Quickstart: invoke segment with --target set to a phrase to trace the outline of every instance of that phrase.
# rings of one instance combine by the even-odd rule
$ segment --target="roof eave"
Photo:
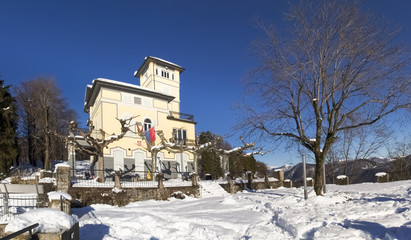
[[[138,78],[142,73],[143,70],[148,66],[149,62],[154,62],[168,67],[174,69],[178,70],[181,73],[185,71],[186,70],[182,67],[173,63],[157,58],[158,57],[147,56],[144,61],[140,66],[138,70],[135,72],[134,76]]]

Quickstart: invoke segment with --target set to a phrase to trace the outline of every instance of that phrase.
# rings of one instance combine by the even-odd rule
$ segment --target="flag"
[[[147,141],[152,142],[154,142],[156,140],[155,133],[155,128],[154,127],[150,128],[147,132],[146,130],[145,134]]]
[[[155,128],[154,127],[150,128],[149,132],[150,130],[150,136],[151,142],[154,142],[156,140],[155,133]]]
[[[139,122],[136,122],[136,124],[138,133],[143,129],[140,129],[140,126],[143,125]]]

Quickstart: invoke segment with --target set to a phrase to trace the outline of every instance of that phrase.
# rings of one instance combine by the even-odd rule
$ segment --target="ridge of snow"
[[[176,64],[171,62],[157,57],[151,56],[148,57],[161,61],[162,61],[171,65],[174,65],[180,68],[182,68],[182,67]],[[144,58],[147,59],[147,57]]]

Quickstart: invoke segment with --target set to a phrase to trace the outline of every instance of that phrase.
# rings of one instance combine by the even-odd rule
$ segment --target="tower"
[[[180,112],[180,75],[185,69],[178,65],[162,59],[150,56],[148,56],[141,65],[134,75],[135,77],[140,78],[140,86],[145,88],[152,89],[158,92],[168,95],[175,97],[168,105],[168,110],[175,112]]]

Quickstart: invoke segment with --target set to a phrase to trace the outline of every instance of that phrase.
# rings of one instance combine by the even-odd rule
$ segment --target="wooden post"
[[[252,172],[251,171],[247,171],[248,180],[247,187],[249,189],[251,189],[252,177]]]
[[[303,174],[304,190],[304,199],[308,199],[307,188],[306,173],[306,162],[305,155],[302,156],[303,170]]]
[[[325,163],[324,161],[323,168],[323,193],[326,193],[326,176],[325,167]]]

